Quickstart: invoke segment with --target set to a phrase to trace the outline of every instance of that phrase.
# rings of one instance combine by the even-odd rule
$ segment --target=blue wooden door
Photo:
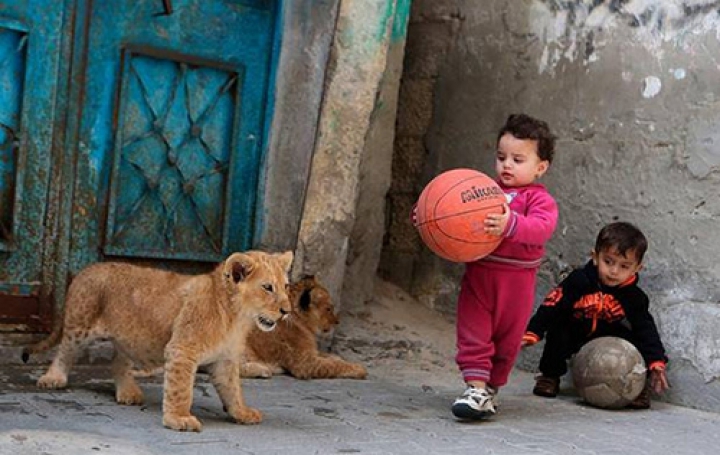
[[[217,262],[233,251],[251,247],[267,106],[269,81],[273,60],[276,9],[273,0],[118,0],[86,3],[89,16],[81,98],[81,116],[72,210],[71,272],[107,257]]]
[[[41,326],[49,320],[51,310],[48,296],[43,294],[43,283],[47,277],[43,264],[46,251],[44,246],[47,242],[46,216],[51,205],[48,198],[53,159],[52,144],[61,122],[62,115],[57,106],[62,59],[63,26],[66,8],[63,1],[53,0],[0,1],[0,327],[7,325],[22,329]]]
[[[252,247],[257,211],[272,88],[272,72],[277,56],[279,0],[65,0],[0,0],[0,329],[48,328],[53,302],[62,301],[68,278],[88,264],[109,259],[154,261],[185,268],[217,262],[231,252]]]

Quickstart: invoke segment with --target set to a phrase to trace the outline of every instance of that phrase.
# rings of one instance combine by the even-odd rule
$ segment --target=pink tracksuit
[[[532,184],[527,186],[510,188],[500,185],[508,197],[511,213],[502,243],[492,254],[478,261],[467,264],[458,300],[457,315],[457,350],[456,361],[465,381],[477,380],[485,382],[496,388],[505,385],[521,346],[521,341],[534,306],[536,274],[545,252],[545,244],[551,237],[557,223],[558,211],[556,203],[542,184]]]

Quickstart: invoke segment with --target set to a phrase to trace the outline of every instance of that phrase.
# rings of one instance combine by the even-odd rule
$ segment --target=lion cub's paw
[[[42,389],[58,389],[63,388],[67,386],[67,376],[52,373],[48,372],[40,378],[37,382],[37,386]]]
[[[362,365],[358,364],[351,364],[348,373],[349,378],[361,379],[365,379],[368,373],[366,368]]]
[[[262,413],[257,409],[249,407],[244,407],[238,411],[232,416],[238,423],[245,424],[259,424],[262,420]]]
[[[119,390],[116,391],[116,400],[118,404],[125,405],[141,405],[144,399],[142,391],[137,387],[133,389]]]
[[[265,379],[273,377],[273,370],[268,366],[264,364],[257,362],[247,362],[241,365],[241,377],[250,378],[260,378]]]
[[[170,414],[165,414],[163,417],[163,425],[167,428],[179,431],[193,431],[198,432],[202,431],[202,424],[197,418],[191,415],[185,416],[181,416]]]

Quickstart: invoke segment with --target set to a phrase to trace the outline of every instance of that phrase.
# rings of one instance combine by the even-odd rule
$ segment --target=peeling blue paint
[[[90,263],[103,260],[105,255],[214,262],[230,252],[252,247],[260,168],[266,149],[269,86],[279,53],[276,15],[281,11],[281,0],[181,0],[174,2],[172,14],[163,14],[162,2],[151,0],[121,0],[110,2],[82,0],[10,0],[2,2],[0,21],[0,241],[0,306],[3,294],[11,292],[13,299],[45,297],[48,308],[54,299],[61,303],[68,276]],[[118,152],[124,152],[122,120],[136,119],[125,126],[146,127],[140,112],[119,109],[130,95],[140,104],[140,94],[121,90],[122,61],[129,49],[158,68],[167,62],[178,71],[164,81],[155,73],[152,97],[175,91],[174,111],[153,113],[165,120],[154,155],[145,154],[140,166],[115,167]],[[129,227],[122,242],[106,235],[112,208],[137,207],[137,183],[157,188],[167,198],[148,212],[134,213],[167,243],[160,244],[126,220],[115,220]],[[200,237],[212,239],[209,247],[198,248]],[[160,157],[166,173],[153,172],[161,167],[151,159]],[[229,180],[227,186],[216,184],[221,173]],[[226,86],[213,86],[218,81],[233,81]],[[227,138],[220,140],[218,131],[227,131]],[[220,147],[228,160],[220,159]],[[115,206],[107,206],[112,195]]]
[[[406,36],[410,13],[412,0],[397,0],[391,38],[393,42],[404,41]]]

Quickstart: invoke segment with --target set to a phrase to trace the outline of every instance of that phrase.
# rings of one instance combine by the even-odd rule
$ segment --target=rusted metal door
[[[26,328],[39,326],[50,318],[50,302],[43,294],[43,283],[47,277],[43,267],[45,251],[43,246],[48,239],[48,231],[45,222],[49,207],[48,196],[53,160],[52,143],[61,121],[61,114],[57,107],[62,68],[61,48],[65,10],[64,2],[53,0],[0,2],[0,328]]]
[[[11,102],[0,106],[0,127],[11,139],[0,142],[0,176],[1,249],[3,295],[41,295],[44,288],[51,299],[62,300],[67,279],[87,264],[113,258],[180,264],[215,263],[231,252],[252,246],[259,183],[268,119],[268,101],[278,39],[275,23],[280,9],[273,0],[80,0],[69,2],[64,16],[72,18],[65,112],[57,113],[52,104],[57,56],[49,49],[33,49],[33,35],[27,40],[28,25],[0,28],[0,47],[12,55],[11,68],[25,68],[22,74],[14,70]],[[44,43],[56,38],[63,15],[62,2],[20,1],[18,9],[48,30]],[[68,119],[63,124],[64,149],[55,164],[49,152],[54,114]],[[34,314],[40,311],[23,302],[0,297],[0,318],[11,322],[8,304]],[[47,192],[49,168],[56,164],[57,198],[42,199]],[[53,221],[52,241],[42,229],[49,205],[59,215]],[[27,145],[15,139],[19,127],[30,138]],[[42,244],[51,244],[51,251],[43,263]],[[47,9],[35,17],[30,13],[40,3]],[[7,15],[6,2],[0,2],[0,18]],[[29,97],[27,83],[37,87]],[[17,151],[27,147],[26,155]]]

